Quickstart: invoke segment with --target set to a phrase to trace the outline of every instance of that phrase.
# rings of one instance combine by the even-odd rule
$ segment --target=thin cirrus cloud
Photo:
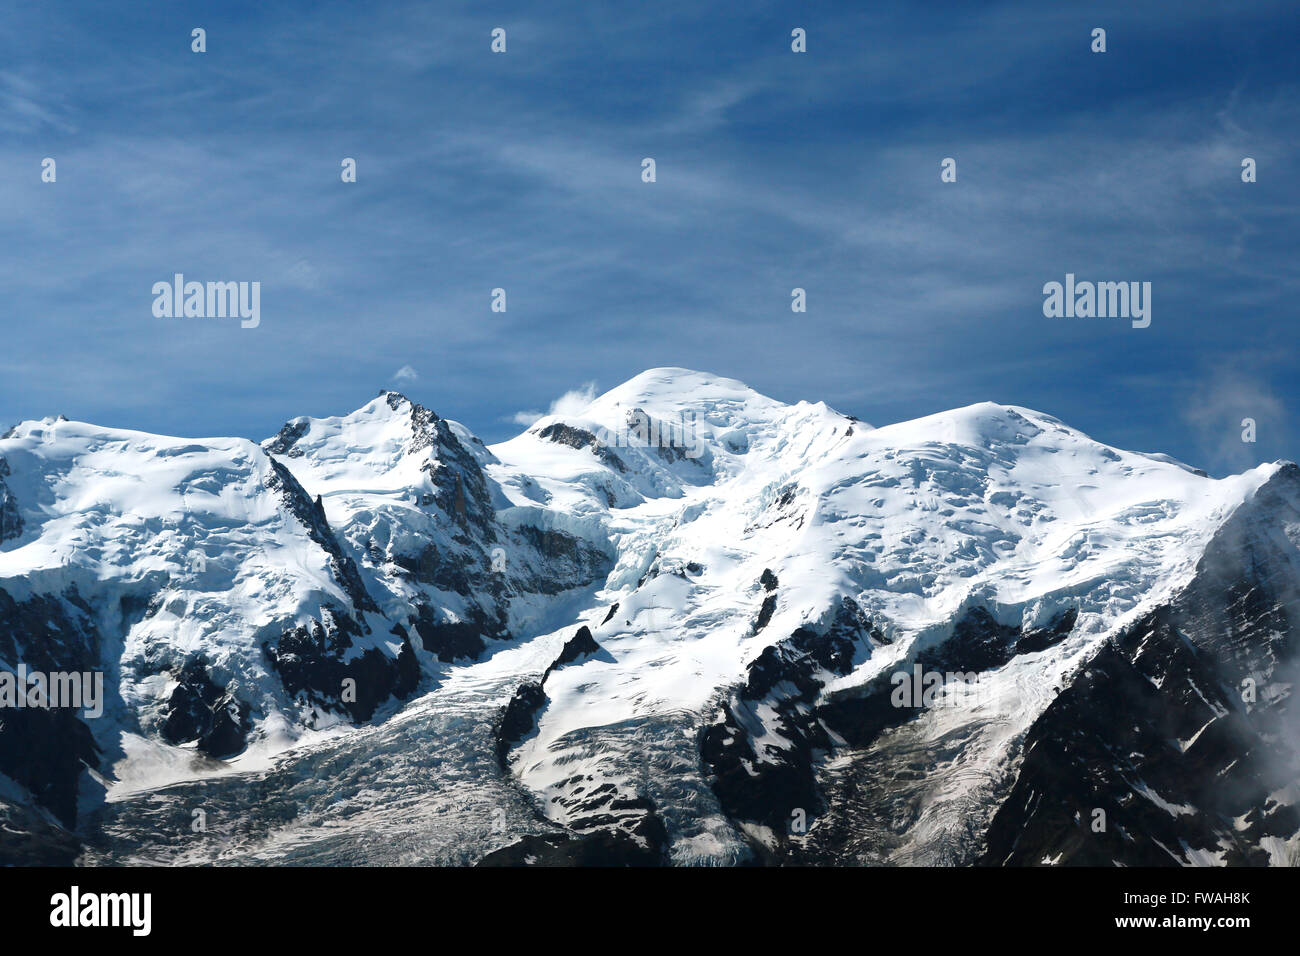
[[[985,399],[1039,407],[1103,439],[1195,459],[1218,447],[1224,415],[1188,416],[1183,396],[1225,355],[1285,409],[1300,398],[1287,329],[1296,295],[1296,136],[1300,115],[1285,6],[1098,5],[1085,17],[1030,3],[941,5],[923,20],[906,4],[804,8],[760,2],[742,24],[725,12],[677,2],[626,11],[571,7],[387,5],[364,19],[346,4],[217,10],[198,4],[145,4],[113,17],[86,2],[0,13],[5,143],[0,148],[0,273],[11,314],[0,364],[0,423],[62,411],[75,417],[167,432],[267,436],[290,416],[345,413],[390,381],[494,442],[580,382],[617,383],[650,366],[687,365],[738,378],[783,400],[817,399],[878,424]],[[150,315],[150,286],[178,271],[198,279],[262,281],[262,324],[251,332],[200,320],[161,325]],[[1153,327],[1044,319],[1041,286],[1064,275],[1154,282]],[[1279,426],[1267,428],[1245,458],[1295,457]],[[1089,30],[1107,25],[1109,52],[1089,53]],[[489,53],[489,30],[507,27],[508,53]],[[189,30],[207,28],[208,54],[189,53]],[[38,162],[58,158],[58,183],[40,184]],[[1258,159],[1259,183],[1240,183],[1239,161]],[[794,25],[808,30],[808,54],[788,51]],[[958,183],[939,182],[939,161],[957,159]],[[806,289],[809,312],[791,315],[791,288]],[[339,181],[342,158],[357,160],[357,183]],[[640,181],[644,156],[657,159],[658,182]],[[495,287],[509,292],[508,312],[488,308]],[[401,378],[393,370],[434,367],[437,377]]]

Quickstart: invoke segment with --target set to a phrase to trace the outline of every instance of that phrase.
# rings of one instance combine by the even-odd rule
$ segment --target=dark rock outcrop
[[[272,472],[267,479],[266,485],[280,497],[283,504],[305,527],[311,539],[325,551],[329,557],[333,575],[349,598],[356,612],[369,611],[378,613],[378,608],[366,590],[352,558],[345,553],[331,531],[319,497],[314,502],[287,468],[276,460],[271,459]]]
[[[527,836],[515,843],[487,854],[477,865],[483,867],[541,866],[547,867],[582,866],[609,867],[651,867],[667,865],[667,833],[657,813],[649,812],[637,834],[617,829],[601,829],[586,833],[555,833]]]
[[[613,562],[609,554],[585,540],[555,528],[543,529],[530,525],[522,525],[514,531],[524,545],[536,550],[545,561],[541,573],[531,573],[519,579],[521,586],[537,593],[552,595],[576,586],[582,586],[607,575],[612,568]]]
[[[1016,781],[991,822],[980,862],[989,865],[1034,865],[1049,861],[1063,865],[1175,866],[1192,864],[1261,865],[1271,862],[1262,845],[1271,837],[1284,842],[1300,832],[1300,811],[1275,797],[1300,779],[1300,761],[1288,686],[1295,680],[1300,588],[1292,569],[1300,565],[1300,546],[1277,530],[1279,515],[1295,520],[1300,512],[1300,468],[1287,464],[1225,522],[1203,552],[1191,581],[1168,605],[1158,608],[1106,644],[1029,728]]]
[[[24,526],[22,519],[19,513],[17,501],[7,486],[4,479],[11,474],[9,466],[4,457],[0,455],[0,544],[7,540],[14,540],[21,536]]]
[[[495,740],[498,759],[503,768],[507,768],[509,751],[536,729],[537,715],[548,700],[540,682],[529,682],[519,684],[504,710],[496,731]]]
[[[718,721],[705,728],[700,741],[701,756],[724,811],[732,818],[762,824],[782,843],[795,814],[801,810],[806,818],[814,816],[823,805],[816,783],[815,765],[819,754],[828,752],[833,745],[813,705],[827,678],[849,673],[860,652],[868,653],[873,642],[879,643],[879,632],[866,621],[856,603],[846,598],[828,625],[821,630],[799,627],[789,638],[765,648],[748,667],[745,685],[729,700],[722,704]],[[760,706],[768,715],[759,717]]]
[[[25,787],[39,805],[47,809],[68,828],[75,825],[77,810],[77,786],[83,767],[98,767],[99,750],[87,725],[72,710],[29,708],[0,708],[0,771]]]
[[[264,645],[264,649],[287,692],[330,710],[343,711],[355,722],[369,721],[381,703],[392,697],[405,699],[415,692],[419,683],[419,665],[405,631],[398,626],[393,632],[402,643],[395,659],[376,647],[349,659],[347,652],[362,634],[356,622],[340,610],[326,608],[322,620],[287,630],[274,645]]]
[[[160,733],[164,739],[174,745],[196,741],[198,751],[214,758],[223,758],[235,755],[244,749],[246,736],[251,728],[249,705],[212,682],[203,659],[193,659],[185,664],[176,676],[177,683],[168,700]]]
[[[81,838],[69,828],[52,821],[38,808],[28,803],[11,801],[0,797],[0,859],[5,866],[16,867],[53,866],[72,867],[83,849]]]
[[[544,688],[547,677],[560,667],[603,654],[602,650],[586,626],[582,626],[565,644],[558,655],[546,669],[539,681],[522,683],[516,689],[499,722],[495,736],[498,759],[503,768],[507,768],[509,751],[536,729],[538,716],[548,701]]]
[[[472,620],[453,621],[445,620],[429,606],[421,604],[418,608],[413,627],[424,649],[436,654],[443,661],[474,661],[479,659],[487,648],[483,636],[489,634],[495,637],[504,636],[504,621],[489,622],[478,608],[474,608],[474,615]]]
[[[603,650],[596,641],[586,625],[580,627],[573,637],[568,640],[557,657],[548,667],[544,673],[542,682],[544,686],[547,677],[555,670],[565,665],[599,655]]]
[[[80,711],[64,708],[0,707],[0,771],[29,790],[36,803],[69,827],[74,824],[78,807],[78,782],[84,767],[99,768],[100,752]],[[100,636],[90,609],[72,588],[61,599],[38,594],[20,602],[0,588],[0,667],[13,674],[21,661],[28,672],[94,674],[98,668]]]
[[[310,428],[310,420],[306,418],[301,418],[285,424],[274,438],[266,442],[263,447],[270,454],[291,457],[302,457],[303,451],[295,445],[305,435]]]
[[[602,462],[621,474],[627,472],[627,467],[621,459],[606,443],[602,443],[593,433],[561,422],[556,422],[541,429],[537,434],[541,438],[576,449],[588,449]]]
[[[1272,804],[1268,794],[1285,784],[1267,741],[1259,736],[1236,694],[1227,692],[1213,661],[1181,637],[1174,610],[1164,607],[1147,616],[1102,649],[1035,722],[1024,743],[1025,756],[1014,787],[991,821],[981,862],[987,865],[1024,865],[1169,866],[1216,860],[1229,865],[1265,864],[1269,857],[1258,845],[1262,837],[1291,838],[1300,828],[1300,816],[1293,807]]]

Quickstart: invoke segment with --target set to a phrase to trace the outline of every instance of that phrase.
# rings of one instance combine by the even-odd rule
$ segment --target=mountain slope
[[[1288,707],[1300,573],[1296,467],[1282,462],[1218,481],[1164,456],[1111,449],[1039,411],[984,403],[878,429],[819,404],[781,404],[731,380],[682,369],[653,369],[596,398],[581,413],[545,416],[516,438],[488,449],[464,427],[389,391],[346,417],[295,419],[260,446],[235,440],[179,441],[64,422],[24,423],[0,441],[0,658],[105,668],[110,689],[109,718],[42,729],[63,761],[25,779],[0,727],[0,766],[29,804],[89,839],[89,860],[352,859],[382,831],[411,859],[469,862],[1292,863],[1297,849],[1295,723]],[[496,807],[489,824],[438,814],[436,839],[369,805],[320,830],[343,783],[314,779],[397,747],[416,774],[380,773],[392,800]],[[166,819],[189,787],[238,809],[242,828],[195,841],[154,838],[136,819]]]

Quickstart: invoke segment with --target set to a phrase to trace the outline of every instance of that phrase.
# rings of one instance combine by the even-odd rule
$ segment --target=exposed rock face
[[[1294,681],[1298,589],[1294,574],[1298,541],[1277,532],[1276,515],[1294,514],[1300,490],[1300,470],[1288,465],[1222,527],[1201,557],[1193,580],[1170,605],[1156,609],[1105,646],[1030,728],[1017,781],[991,823],[981,863],[995,865],[1060,864],[1149,866],[1198,864],[1259,865],[1272,861],[1264,846],[1291,841],[1300,831],[1300,812],[1285,797],[1300,776],[1287,683]]]
[[[435,654],[443,661],[472,661],[480,659],[487,647],[484,637],[505,637],[505,620],[489,621],[480,608],[470,608],[470,620],[458,621],[440,620],[436,611],[424,604],[418,610],[413,626],[423,648]]]
[[[82,840],[68,827],[62,826],[41,808],[28,802],[25,795],[0,795],[0,859],[8,866],[20,867],[41,866],[71,867],[75,864],[83,848]]]
[[[522,542],[536,551],[543,559],[537,571],[521,577],[520,584],[529,590],[544,594],[555,594],[567,589],[572,581],[596,581],[611,570],[612,563],[607,552],[576,536],[554,528],[544,530],[531,525],[521,525],[516,531]]]
[[[1018,654],[1043,650],[1057,643],[1069,634],[1077,618],[1077,611],[1071,608],[1059,615],[1048,627],[1026,631],[1021,628],[999,624],[987,608],[976,606],[968,610],[957,622],[952,634],[939,648],[919,654],[917,660],[924,670],[960,673],[980,673],[1001,667]]]
[[[70,828],[75,825],[77,809],[77,783],[84,766],[97,767],[99,760],[99,750],[86,724],[71,711],[65,709],[0,709],[0,771],[28,789],[38,805],[49,810],[61,823]]]
[[[0,772],[27,788],[37,805],[44,808],[68,828],[73,826],[76,818],[78,782],[84,767],[99,768],[100,751],[83,717],[85,712],[62,707],[48,708],[0,706]],[[93,674],[98,668],[99,636],[88,608],[73,589],[62,600],[40,594],[19,602],[0,588],[0,663],[12,675],[21,660],[28,672]]]
[[[268,476],[267,486],[278,494],[285,506],[306,528],[312,540],[322,548],[330,557],[332,571],[357,611],[379,611],[367,592],[352,558],[345,554],[333,534],[325,515],[321,499],[318,495],[314,502],[285,466],[272,459],[272,474]]]
[[[246,734],[250,731],[249,705],[213,683],[202,660],[194,659],[187,663],[176,677],[176,685],[169,696],[161,732],[164,739],[173,744],[196,742],[198,751],[214,758],[230,757],[244,749]]]
[[[548,700],[544,688],[547,678],[556,670],[566,665],[601,655],[601,649],[587,627],[583,625],[565,644],[558,655],[546,669],[539,681],[522,683],[517,688],[503,713],[496,736],[498,758],[504,767],[508,767],[508,756],[510,748],[517,744],[536,728],[537,716]]]
[[[541,428],[537,434],[541,438],[577,449],[588,449],[600,460],[619,473],[626,473],[627,467],[622,460],[607,444],[601,443],[592,432],[558,422]]]
[[[360,628],[352,619],[337,609],[326,608],[322,620],[294,628],[283,634],[275,645],[266,645],[266,652],[289,694],[302,696],[309,702],[330,710],[343,710],[355,721],[368,721],[380,705],[390,697],[404,699],[414,693],[419,681],[419,667],[405,633],[395,632],[401,648],[394,659],[376,648],[370,648],[357,655],[350,654],[354,641],[361,636]]]
[[[628,795],[612,784],[574,778],[565,796],[555,798],[565,815],[564,830],[530,837],[489,854],[479,865],[492,866],[543,865],[657,866],[667,863],[668,833],[653,800],[643,795]],[[601,648],[585,625],[569,639],[538,681],[519,684],[501,716],[495,735],[498,760],[505,771],[510,771],[510,751],[536,730],[538,717],[547,705],[546,682],[558,669],[596,658],[612,659]]]
[[[0,543],[20,537],[23,530],[23,522],[19,512],[16,498],[12,495],[5,483],[4,478],[10,474],[9,467],[4,458],[0,455]]]
[[[581,626],[573,637],[568,640],[555,660],[548,667],[541,680],[544,686],[547,677],[554,671],[566,665],[597,656],[601,653],[601,649],[586,626]]]
[[[761,852],[783,845],[793,825],[802,832],[808,818],[816,816],[823,804],[816,782],[815,762],[833,746],[814,705],[827,678],[847,674],[880,638],[853,601],[846,598],[829,624],[819,631],[801,627],[786,639],[765,648],[747,669],[747,681],[732,699],[722,705],[720,719],[704,731],[699,746],[723,809],[734,819],[757,824],[766,829]],[[777,579],[765,570],[763,584],[775,588]]]
[[[531,835],[513,844],[487,854],[477,865],[484,867],[540,866],[547,867],[584,866],[607,867],[634,867],[661,866],[666,863],[666,836],[657,817],[647,814],[640,838],[619,830],[605,829],[582,835],[560,834]]]
[[[541,684],[537,682],[525,682],[520,684],[511,698],[502,715],[496,736],[497,753],[503,767],[508,767],[508,756],[510,748],[521,741],[536,728],[536,718],[538,713],[546,704],[546,696]]]
[[[1300,817],[1293,808],[1270,804],[1269,794],[1290,781],[1270,764],[1271,750],[1260,736],[1235,693],[1227,693],[1213,663],[1180,636],[1172,611],[1165,608],[1146,617],[1094,657],[1075,683],[1063,691],[1031,729],[1017,782],[991,823],[982,863],[1000,865],[1060,864],[1154,866],[1212,861],[1234,865],[1267,863],[1267,854],[1259,847],[1260,837],[1288,838],[1300,830]]]
[[[310,420],[303,418],[285,424],[277,435],[266,443],[265,447],[269,454],[291,457],[299,457],[303,454],[300,448],[295,447],[297,443],[310,428]]]
[[[776,608],[778,597],[776,590],[778,584],[777,579],[768,568],[764,570],[759,582],[767,593],[764,597],[752,629],[755,635],[767,627]]]
[[[32,671],[90,671],[98,664],[100,640],[92,611],[73,586],[60,598],[48,595],[33,595],[23,600],[16,600],[6,591],[0,588],[0,660],[11,665],[23,660]]]

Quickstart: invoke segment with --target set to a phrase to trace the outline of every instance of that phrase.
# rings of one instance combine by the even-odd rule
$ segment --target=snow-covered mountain
[[[293,419],[268,441],[173,439],[58,420],[22,423],[0,440],[0,669],[104,671],[107,701],[99,719],[64,710],[0,709],[0,859],[48,861],[552,863],[1295,863],[1300,845],[1298,726],[1289,702],[1300,600],[1300,468],[1281,462],[1217,481],[1166,456],[1111,449],[1042,412],[984,403],[878,429],[819,404],[775,402],[734,381],[684,369],[653,369],[596,398],[579,414],[545,416],[513,440],[488,448],[462,426],[389,391],[346,417]]]

